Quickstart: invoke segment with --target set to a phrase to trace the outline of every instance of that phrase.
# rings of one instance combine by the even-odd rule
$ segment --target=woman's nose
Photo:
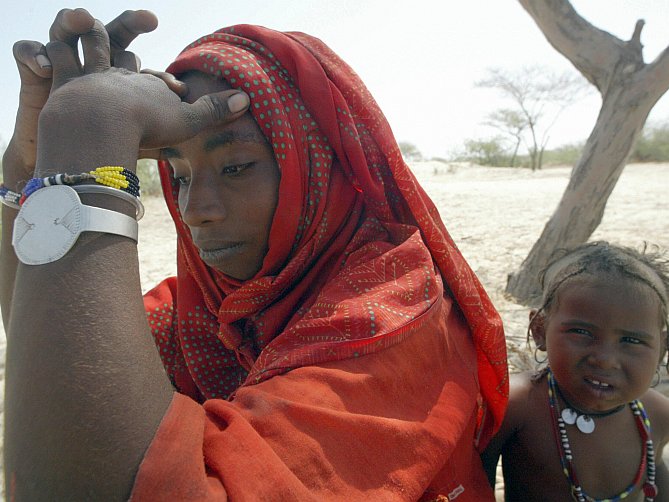
[[[224,219],[226,214],[223,198],[218,196],[216,184],[205,178],[193,177],[188,184],[180,186],[179,199],[179,206],[183,221],[189,226],[199,226]]]

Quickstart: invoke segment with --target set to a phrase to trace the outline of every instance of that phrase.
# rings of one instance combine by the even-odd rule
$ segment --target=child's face
[[[545,319],[544,325],[535,336],[535,341],[540,342],[543,335],[550,365],[562,392],[572,405],[586,412],[606,411],[637,398],[644,394],[651,384],[657,366],[665,349],[660,300],[650,287],[633,279],[604,276],[600,277],[584,276],[564,284],[557,293],[556,302]]]

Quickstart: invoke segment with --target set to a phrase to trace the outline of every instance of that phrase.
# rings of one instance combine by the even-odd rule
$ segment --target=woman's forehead
[[[191,71],[177,77],[188,86],[188,92],[183,100],[189,103],[192,103],[202,96],[204,95],[231,89],[233,89],[228,82],[222,79],[197,71]]]

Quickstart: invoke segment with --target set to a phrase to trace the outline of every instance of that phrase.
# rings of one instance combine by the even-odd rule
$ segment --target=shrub
[[[669,121],[665,123],[653,126],[645,127],[631,155],[630,160],[637,162],[669,162]]]
[[[511,154],[505,147],[501,139],[496,137],[487,139],[479,140],[474,139],[466,140],[464,146],[464,152],[458,160],[463,160],[486,166],[497,166],[506,167],[511,165]]]
[[[399,147],[404,160],[408,162],[413,161],[419,161],[423,160],[423,156],[419,149],[413,143],[406,141],[400,141],[398,144]]]
[[[575,165],[582,153],[584,143],[577,143],[564,145],[552,150],[545,151],[543,155],[543,164],[548,165]]]
[[[155,160],[147,159],[142,159],[137,162],[137,175],[140,180],[140,184],[142,196],[153,196],[161,194],[161,186],[158,172],[157,163]]]

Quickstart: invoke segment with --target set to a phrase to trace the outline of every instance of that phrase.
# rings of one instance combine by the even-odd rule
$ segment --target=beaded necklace
[[[573,499],[579,502],[617,502],[626,498],[639,485],[645,470],[647,478],[642,487],[645,502],[652,502],[657,495],[657,488],[655,484],[655,470],[654,451],[650,431],[650,422],[641,401],[633,400],[629,405],[633,413],[642,444],[642,456],[639,468],[631,485],[618,495],[602,499],[596,499],[586,494],[579,482],[573,463],[573,457],[566,430],[566,425],[560,414],[557,398],[559,390],[551,370],[547,367],[548,395],[555,439],[560,455],[560,459],[563,471],[570,485]]]
[[[589,434],[595,431],[595,423],[594,418],[603,418],[617,413],[625,408],[624,403],[606,412],[591,412],[587,413],[574,406],[569,402],[561,391],[559,387],[556,386],[557,393],[565,404],[565,406],[560,415],[564,422],[569,425],[576,425],[579,431],[585,434]]]

